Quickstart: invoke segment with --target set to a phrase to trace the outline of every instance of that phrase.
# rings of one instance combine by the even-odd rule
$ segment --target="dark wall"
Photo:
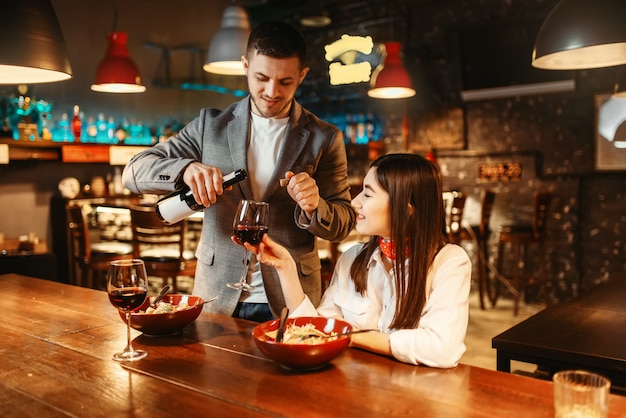
[[[343,32],[355,35],[371,35],[376,41],[397,40],[403,43],[403,56],[417,92],[414,98],[392,103],[384,103],[366,97],[367,84],[334,88],[311,81],[303,85],[301,95],[315,111],[324,112],[330,108],[342,111],[375,112],[387,123],[387,151],[397,148],[397,137],[402,135],[402,120],[405,114],[409,124],[408,137],[399,139],[416,152],[424,152],[423,148],[416,148],[416,121],[424,114],[443,109],[462,109],[464,125],[460,150],[441,149],[437,152],[447,188],[461,190],[469,195],[469,217],[475,220],[480,192],[487,187],[499,192],[491,227],[496,230],[500,224],[530,221],[533,192],[540,190],[554,191],[548,225],[549,269],[553,281],[549,292],[553,301],[566,299],[624,269],[624,247],[626,240],[623,187],[626,176],[618,172],[610,173],[594,171],[595,95],[609,92],[624,79],[623,67],[568,72],[567,76],[576,82],[575,92],[523,96],[467,102],[460,99],[463,86],[462,33],[479,28],[518,23],[528,26],[541,22],[558,0],[539,1],[535,0],[431,1],[398,0],[391,2],[368,2],[350,10],[353,16],[361,12],[361,24],[348,20],[348,10],[335,1],[327,2],[331,17],[334,12],[347,22],[344,28],[331,27],[323,30],[305,29],[309,42],[320,50],[330,37],[338,38]],[[522,180],[515,182],[477,183],[477,163],[502,159],[526,163]],[[318,56],[311,75],[325,76],[323,57]],[[282,18],[295,21],[298,16],[273,9],[273,13]],[[495,53],[490,57],[494,66],[501,67],[505,58]],[[500,38],[484,44],[486,52],[503,43]],[[377,17],[392,14],[385,25]],[[496,246],[492,245],[491,260],[495,259]],[[530,55],[525,62],[530,66]]]
[[[621,173],[602,173],[594,171],[594,95],[611,91],[622,75],[622,67],[572,72],[576,85],[575,92],[535,96],[514,97],[463,103],[459,99],[459,92],[462,88],[461,79],[454,71],[462,65],[450,35],[464,28],[540,17],[547,14],[557,1],[510,1],[489,0],[480,2],[480,8],[473,2],[450,1],[441,3],[432,2],[412,10],[414,22],[410,45],[417,51],[432,50],[431,60],[420,58],[412,61],[413,68],[422,68],[415,73],[429,92],[429,103],[413,104],[416,110],[433,106],[460,106],[464,109],[466,149],[483,155],[504,154],[515,160],[528,153],[535,155],[537,163],[534,175],[530,174],[517,183],[485,184],[499,191],[500,205],[508,208],[502,222],[516,221],[516,217],[529,213],[533,190],[547,189],[555,192],[549,220],[548,242],[553,251],[550,256],[554,284],[551,291],[553,299],[563,299],[574,295],[579,291],[624,270],[624,244],[626,239],[623,189],[625,176]],[[449,158],[447,184],[476,194],[475,172],[458,169],[468,162],[461,154],[458,158]],[[497,229],[499,221],[496,217],[491,225]]]

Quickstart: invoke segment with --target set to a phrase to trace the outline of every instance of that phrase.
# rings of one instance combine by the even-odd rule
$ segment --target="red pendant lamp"
[[[119,32],[113,31],[107,35],[109,44],[105,56],[98,66],[96,74],[96,79],[94,83],[91,87],[92,91],[114,93],[138,93],[143,92],[147,89],[142,83],[138,68],[130,57],[127,45],[128,35],[124,32]]]
[[[367,95],[374,98],[389,99],[407,98],[414,96],[416,93],[412,86],[411,80],[407,70],[403,67],[400,55],[401,45],[399,42],[385,42],[386,56],[383,66],[374,73],[371,79],[372,86]]]

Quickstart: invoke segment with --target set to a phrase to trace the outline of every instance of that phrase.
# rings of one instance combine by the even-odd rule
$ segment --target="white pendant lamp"
[[[72,78],[72,72],[63,36],[54,8],[49,0],[39,0],[17,1],[6,1],[2,8],[2,45],[0,49],[0,84],[30,84],[52,82],[66,80]]]
[[[205,71],[212,73],[226,75],[244,75],[243,65],[241,61],[241,56],[245,54],[248,39],[250,32],[250,24],[248,14],[242,7],[233,5],[234,6],[228,6],[224,12],[220,29],[213,38],[209,46],[207,63],[203,67]]]
[[[538,68],[560,70],[574,70],[607,67],[626,64],[626,24],[624,20],[626,13],[626,0],[561,0],[550,13],[542,24],[537,36],[532,56],[532,65]]]

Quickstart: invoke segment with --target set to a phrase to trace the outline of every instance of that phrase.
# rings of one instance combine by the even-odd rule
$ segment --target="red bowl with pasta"
[[[320,368],[326,365],[340,354],[348,347],[350,337],[345,335],[339,336],[334,335],[347,333],[352,330],[352,326],[345,321],[339,319],[318,317],[295,317],[297,318],[287,318],[283,342],[276,342],[276,337],[279,321],[278,319],[265,322],[258,325],[253,329],[253,337],[257,346],[265,356],[287,368],[303,370]]]
[[[203,299],[197,296],[188,296],[180,294],[169,294],[164,296],[159,305],[172,305],[173,311],[153,311],[149,310],[150,300],[147,298],[145,303],[135,311],[131,312],[131,327],[139,331],[148,336],[167,336],[181,333],[184,327],[195,321],[202,311],[203,307]],[[121,318],[126,323],[126,314],[122,311],[118,311]]]

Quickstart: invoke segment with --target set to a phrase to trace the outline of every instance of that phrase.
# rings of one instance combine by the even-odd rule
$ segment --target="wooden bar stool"
[[[498,249],[498,272],[502,272],[505,255],[505,250],[508,245],[512,247],[513,255],[512,273],[508,281],[509,287],[514,297],[514,315],[518,315],[519,305],[519,300],[527,285],[537,282],[545,283],[545,262],[544,258],[545,248],[545,237],[547,218],[547,213],[552,197],[552,192],[535,192],[532,223],[525,225],[503,225],[500,230]],[[539,264],[539,273],[538,277],[527,278],[523,277],[525,268],[528,264],[528,248],[530,244],[538,246],[540,259]],[[500,281],[495,281],[494,307],[499,294]],[[501,281],[505,277],[500,274]]]
[[[485,310],[485,305],[484,298],[486,293],[493,307],[495,303],[488,283],[487,266],[489,260],[488,251],[488,242],[491,230],[489,224],[496,196],[495,192],[491,190],[485,190],[482,195],[480,220],[478,224],[472,225],[466,225],[458,216],[458,208],[462,202],[456,202],[457,209],[456,213],[450,215],[450,222],[460,222],[459,227],[450,228],[450,242],[457,244],[463,241],[471,241],[476,245],[477,261],[479,300],[481,309]],[[453,199],[452,209],[454,209],[455,203]],[[465,203],[463,199],[463,208]]]

